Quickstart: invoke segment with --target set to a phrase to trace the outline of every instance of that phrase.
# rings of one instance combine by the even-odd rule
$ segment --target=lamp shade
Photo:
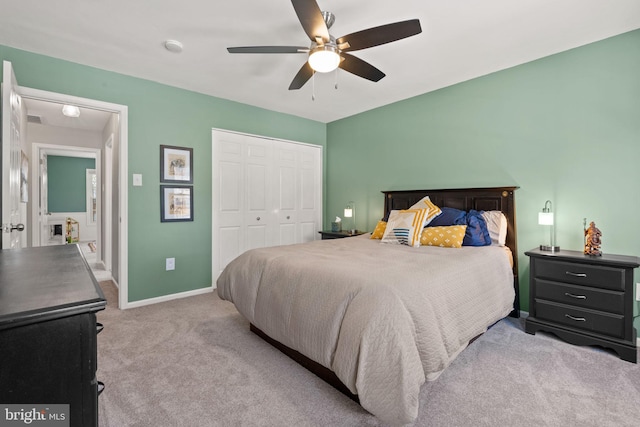
[[[554,214],[551,212],[539,212],[538,217],[538,221],[539,225],[553,225],[554,223]]]
[[[344,217],[349,218],[351,218],[353,215],[353,209],[350,207],[348,207],[344,209]]]
[[[308,59],[308,62],[312,69],[318,72],[325,73],[335,70],[339,66],[341,58],[337,51],[336,46],[327,45],[319,46],[313,49]]]

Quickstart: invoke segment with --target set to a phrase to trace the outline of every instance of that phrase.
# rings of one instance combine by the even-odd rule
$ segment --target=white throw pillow
[[[505,246],[507,230],[507,220],[503,212],[495,210],[496,211],[482,211],[481,214],[485,220],[489,233],[492,243],[492,245]]]
[[[436,217],[442,213],[442,210],[437,206],[430,200],[429,196],[426,196],[409,208],[410,209],[428,209],[426,220],[424,226],[428,224]]]
[[[381,240],[382,243],[402,244],[414,247],[420,246],[420,237],[422,230],[425,226],[429,209],[410,209],[408,210],[392,210],[389,216],[384,234]]]

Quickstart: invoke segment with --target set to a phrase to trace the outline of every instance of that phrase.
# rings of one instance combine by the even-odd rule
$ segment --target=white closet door
[[[274,141],[275,162],[275,172],[273,175],[273,187],[275,190],[275,210],[277,218],[277,230],[274,243],[276,245],[282,245],[298,243],[300,240],[297,234],[297,210],[298,206],[297,195],[297,169],[298,147],[296,144],[286,143],[278,141]]]
[[[306,242],[316,239],[322,222],[322,147],[270,139],[218,130],[213,130],[212,135],[212,273],[214,282],[227,264],[246,250],[262,247]]]
[[[298,185],[297,201],[298,205],[297,216],[299,242],[308,242],[317,239],[318,233],[322,224],[322,192],[321,173],[322,155],[321,147],[305,146],[298,146],[298,166],[297,173],[298,177],[297,181]]]
[[[227,264],[244,251],[244,190],[245,186],[244,167],[244,143],[242,135],[218,132],[214,132],[213,155],[212,226],[212,272],[214,282]]]
[[[273,213],[271,188],[269,181],[272,174],[272,147],[269,140],[245,136],[245,152],[246,166],[245,170],[246,178],[244,191],[246,203],[244,211],[246,231],[244,250],[269,246],[273,246],[273,230],[275,226],[275,217]]]

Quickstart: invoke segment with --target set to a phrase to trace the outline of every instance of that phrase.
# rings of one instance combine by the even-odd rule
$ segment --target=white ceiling
[[[306,58],[305,54],[236,55],[228,54],[225,47],[255,45],[309,45],[289,0],[246,0],[224,1],[198,0],[109,0],[3,1],[0,10],[0,44],[146,79],[194,91],[323,122],[328,122],[619,34],[640,28],[640,0],[369,0],[318,0],[320,9],[333,12],[337,17],[330,33],[337,37],[367,28],[414,18],[420,19],[423,31],[421,35],[353,53],[386,73],[386,77],[376,84],[339,70],[339,90],[334,89],[336,73],[318,74],[315,78],[315,101],[312,101],[313,80],[296,92],[287,88]],[[169,38],[184,43],[183,53],[168,52],[162,44]]]
[[[27,109],[27,113],[29,120],[35,119],[41,123],[33,122],[33,123],[51,126],[69,128],[98,132],[102,132],[109,121],[113,113],[83,107],[79,107],[80,113],[79,117],[74,118],[65,116],[62,113],[63,104],[35,99],[23,97],[24,102]]]

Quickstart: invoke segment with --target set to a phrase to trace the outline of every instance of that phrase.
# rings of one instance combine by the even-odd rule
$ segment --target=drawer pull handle
[[[588,276],[584,273],[576,273],[568,271],[566,271],[566,275],[570,275],[576,277],[581,277],[585,278]]]
[[[565,317],[569,318],[575,321],[582,321],[580,322],[586,321],[586,319],[581,317],[575,317],[568,314],[565,314]]]
[[[576,299],[586,299],[588,298],[584,295],[577,295],[566,292],[565,295]]]

